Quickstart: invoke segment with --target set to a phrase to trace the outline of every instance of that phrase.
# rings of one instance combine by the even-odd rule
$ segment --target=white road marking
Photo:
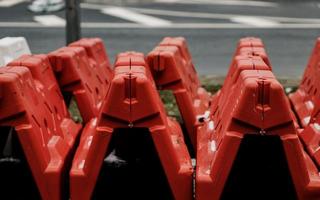
[[[94,22],[85,22],[81,23],[81,27],[85,29],[111,29],[115,28],[122,29],[320,29],[320,24],[311,24],[313,23],[305,24],[306,23],[300,24],[284,23],[280,26],[274,27],[260,27],[249,25],[244,24],[226,23],[172,23],[171,25],[165,26],[152,27],[140,24],[132,23],[116,23]],[[3,28],[64,28],[64,26],[60,25],[46,26],[36,22],[0,22],[0,27]]]
[[[41,15],[37,16],[34,16],[34,21],[38,22],[39,23],[44,26],[49,26],[58,27],[62,26],[61,27],[65,26],[66,22],[64,19],[55,15]]]
[[[145,14],[157,15],[164,16],[185,17],[194,18],[217,19],[229,19],[233,17],[242,16],[250,16],[250,15],[228,14],[209,13],[203,12],[188,12],[184,11],[164,10],[158,9],[138,8],[132,7],[128,8],[129,7],[125,8],[130,10]],[[251,17],[255,17],[273,20],[280,22],[302,23],[310,24],[311,23],[320,23],[320,19],[318,18],[302,18],[286,17],[268,16],[264,16],[260,15],[254,16],[251,15]],[[100,10],[104,8],[105,7],[97,4],[93,4],[81,3],[81,8],[83,8],[95,10]],[[170,1],[180,1],[178,0],[167,0]]]
[[[142,27],[146,28],[150,28],[150,26],[140,25],[142,24],[130,23],[109,23],[101,22],[98,22],[94,23],[81,23],[81,27],[91,29],[89,28],[95,29],[95,28],[99,29],[118,28],[123,29],[127,28],[129,29],[142,28]]]
[[[0,27],[17,28],[39,28],[44,27],[44,26],[35,22],[0,22]]]
[[[178,3],[182,1],[180,0],[155,0],[155,2],[162,3]]]
[[[190,4],[206,4],[221,5],[240,6],[247,6],[266,7],[277,7],[278,5],[278,4],[273,2],[257,1],[253,1],[247,0],[249,1],[230,0],[213,0],[215,1],[209,0],[156,0],[156,2],[161,3],[171,3]]]
[[[85,3],[81,3],[80,6],[82,8],[96,10],[100,10],[104,8],[105,8],[105,6],[97,4]]]
[[[136,23],[152,27],[157,26],[167,26],[171,25],[171,22],[167,20],[162,19],[147,15],[143,14],[127,9],[119,7],[105,7],[107,8],[103,8],[101,12],[105,14],[117,17],[130,21],[136,22]]]
[[[277,7],[278,5],[278,4],[273,2],[259,1],[252,1],[248,0],[244,1],[234,0],[218,0],[214,1],[208,0],[196,0],[197,2],[201,2],[205,3],[206,2],[212,4],[230,5],[239,6],[249,6],[266,7]]]
[[[302,23],[320,23],[320,19],[316,18],[299,18],[283,17],[263,16],[258,15],[258,16],[243,15],[233,14],[221,14],[215,13],[195,12],[176,11],[170,10],[149,9],[143,8],[129,8],[132,10],[142,13],[146,14],[161,15],[165,16],[184,17],[196,18],[217,19],[229,19],[235,17],[241,16],[250,17],[256,17],[261,18],[278,21],[279,22],[283,22]],[[90,8],[93,9],[95,8]]]
[[[276,27],[280,25],[279,23],[273,20],[270,20],[262,18],[255,17],[243,16],[238,16],[230,19],[233,22],[237,23],[250,25],[258,27]]]
[[[1,0],[3,1],[0,0],[0,7],[11,7],[17,4],[24,2],[26,0]]]

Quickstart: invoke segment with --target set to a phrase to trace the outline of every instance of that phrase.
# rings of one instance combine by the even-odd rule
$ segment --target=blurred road
[[[147,53],[165,36],[183,36],[187,38],[198,71],[201,75],[208,74],[220,76],[225,74],[228,67],[238,39],[245,36],[252,36],[261,37],[264,41],[273,65],[275,74],[279,77],[297,78],[301,76],[317,36],[320,36],[320,2],[300,1],[274,1],[270,2],[227,0],[158,0],[154,3],[144,4],[136,4],[124,7],[86,4],[81,4],[82,30],[83,37],[100,37],[104,39],[109,55],[113,61],[117,53],[128,50],[135,50]],[[22,0],[2,0],[0,4],[0,38],[7,36],[23,36],[27,38],[33,53],[46,53],[65,45],[64,11],[47,14],[37,14],[31,13],[26,10],[27,3]]]

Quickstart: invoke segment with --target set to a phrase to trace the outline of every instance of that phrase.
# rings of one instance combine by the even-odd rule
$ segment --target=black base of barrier
[[[133,128],[129,129],[119,129],[115,130],[112,136],[111,142],[102,166],[94,192],[92,199],[108,199],[112,200],[125,199],[139,199],[168,200],[173,199],[168,183],[159,159],[150,134],[147,128]]]
[[[242,141],[236,158],[227,181],[221,198],[222,200],[239,199],[264,199],[262,200],[279,199],[293,200],[297,199],[296,194],[289,170],[281,140],[278,136],[250,135],[246,135]]]
[[[40,195],[34,180],[20,144],[17,134],[12,127],[1,127],[0,132],[0,170],[0,199],[17,199],[21,200],[24,199],[41,200]]]

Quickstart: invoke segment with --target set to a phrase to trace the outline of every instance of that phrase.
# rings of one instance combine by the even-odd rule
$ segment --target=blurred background
[[[242,37],[253,36],[262,38],[266,46],[275,74],[280,78],[300,79],[316,39],[320,34],[320,1],[293,0],[254,1],[236,0],[83,0],[80,5],[81,9],[81,37],[99,37],[103,39],[112,62],[114,61],[115,55],[121,52],[131,50],[140,51],[146,54],[165,36],[184,36],[187,40],[196,66],[199,74],[220,77],[225,75],[229,65],[238,40]],[[44,0],[37,0],[33,2],[25,0],[0,0],[0,38],[8,36],[22,36],[26,38],[33,53],[47,53],[61,47],[66,44],[65,15],[65,10],[60,0],[50,0],[59,7],[52,8],[48,7],[41,8]]]

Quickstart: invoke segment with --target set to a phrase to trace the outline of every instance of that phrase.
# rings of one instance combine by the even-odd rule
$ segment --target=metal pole
[[[80,17],[80,8],[79,3],[80,5],[80,0],[65,0],[66,4],[66,41],[67,45],[75,41],[79,40],[81,36]],[[72,94],[67,92],[65,93],[63,93],[64,98],[67,105],[68,106],[69,106],[72,98]]]
[[[80,5],[80,0],[66,0],[66,38],[67,44],[69,44],[75,41],[80,39],[81,35],[80,22],[80,8],[79,3]]]

